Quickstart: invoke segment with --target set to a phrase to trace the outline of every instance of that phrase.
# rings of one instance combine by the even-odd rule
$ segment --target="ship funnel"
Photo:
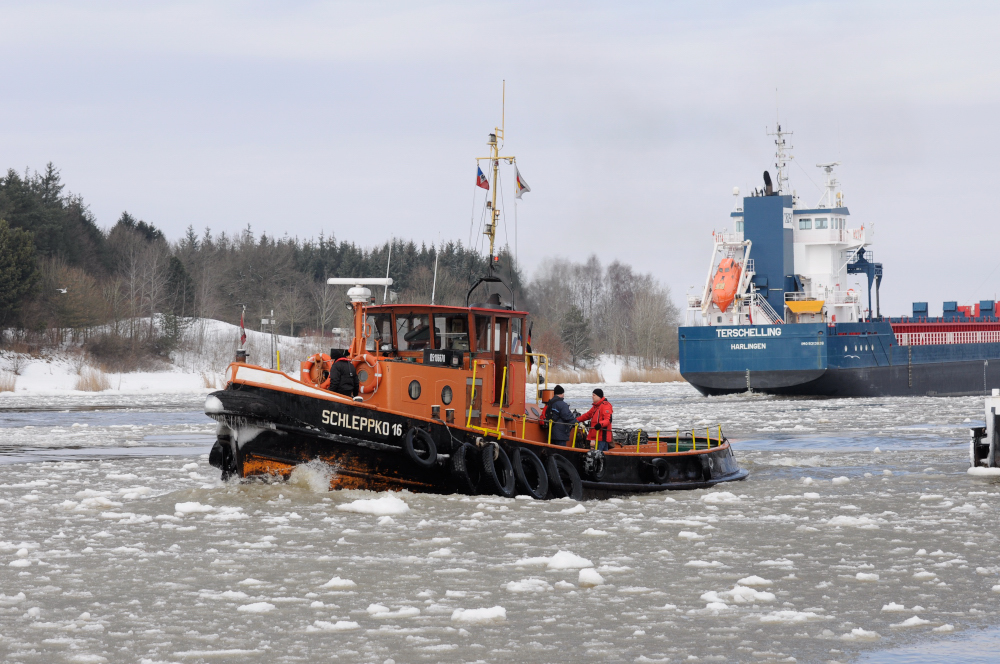
[[[763,176],[765,187],[765,195],[768,196],[774,195],[772,183],[769,173],[765,169]]]

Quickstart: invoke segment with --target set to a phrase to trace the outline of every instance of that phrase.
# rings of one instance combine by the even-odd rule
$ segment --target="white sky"
[[[934,313],[946,298],[968,302],[1000,294],[1000,252],[994,239],[1000,105],[1000,5],[993,3],[756,2],[752,3],[262,3],[201,1],[194,3],[5,3],[0,6],[0,166],[38,169],[53,160],[70,189],[83,195],[102,226],[110,226],[125,209],[178,238],[187,226],[232,231],[251,225],[256,232],[314,237],[321,231],[370,246],[392,235],[430,242],[469,238],[476,156],[486,155],[486,136],[499,121],[501,80],[507,79],[507,151],[514,154],[532,190],[518,206],[518,254],[529,272],[546,256],[618,258],[670,285],[679,305],[690,285],[703,285],[713,229],[729,225],[733,185],[747,192],[773,163],[773,145],[764,130],[774,125],[777,101],[784,126],[795,132],[791,186],[810,204],[819,198],[817,162],[835,160],[854,225],[876,225],[874,256],[885,265],[883,313],[908,314],[912,300],[929,300]],[[513,244],[512,205],[507,206],[508,236]],[[512,201],[513,175],[504,186]]]

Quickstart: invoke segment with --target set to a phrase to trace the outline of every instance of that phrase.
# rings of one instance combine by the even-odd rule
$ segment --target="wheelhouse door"
[[[495,317],[494,332],[494,405],[501,405],[501,392],[503,392],[503,406],[510,405],[510,379],[508,361],[510,320],[506,317]]]

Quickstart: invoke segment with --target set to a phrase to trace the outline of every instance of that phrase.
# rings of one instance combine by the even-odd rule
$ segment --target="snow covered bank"
[[[222,387],[222,374],[238,348],[239,326],[208,319],[195,319],[185,328],[179,349],[171,353],[169,362],[162,370],[119,373],[104,372],[109,388],[100,392],[108,394],[145,394],[206,393]],[[35,356],[9,351],[0,351],[0,374],[8,381],[13,381],[13,390],[0,392],[0,401],[9,396],[87,394],[76,387],[81,374],[93,368],[77,344],[67,344],[59,348],[47,349]],[[311,337],[296,338],[278,335],[277,340],[283,371],[297,378],[299,362],[315,352],[328,351],[333,340]],[[247,345],[250,361],[271,366],[270,335],[247,329]]]

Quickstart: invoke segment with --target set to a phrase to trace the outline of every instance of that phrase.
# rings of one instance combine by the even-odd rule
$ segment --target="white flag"
[[[516,192],[515,196],[517,199],[521,199],[522,193],[531,191],[531,189],[520,174],[516,166],[515,165],[516,181]]]

